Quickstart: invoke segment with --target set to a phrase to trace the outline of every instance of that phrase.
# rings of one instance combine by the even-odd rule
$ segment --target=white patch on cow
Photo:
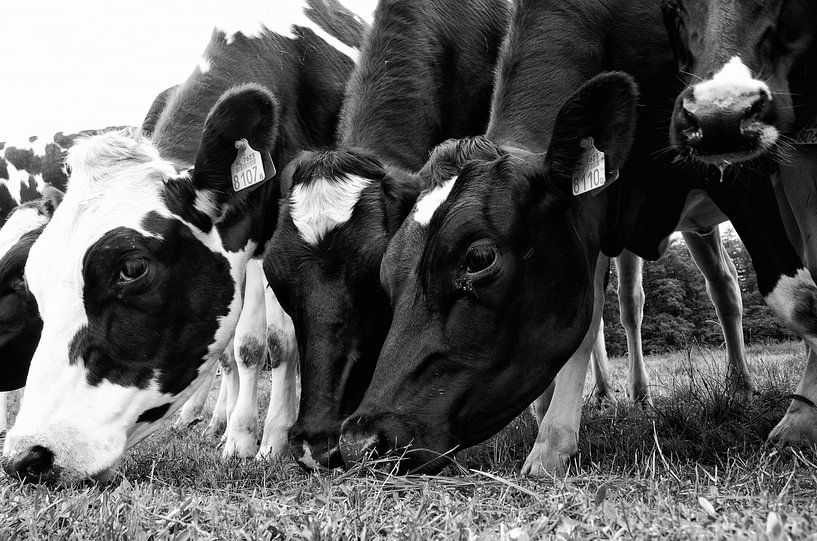
[[[371,180],[358,176],[353,175],[338,179],[327,179],[321,178],[313,179],[309,184],[297,184],[292,189],[290,199],[290,216],[301,237],[309,244],[315,246],[327,232],[349,220],[362,191],[370,184]]]
[[[718,72],[709,80],[698,84],[693,87],[693,94],[696,102],[712,104],[724,107],[729,107],[737,101],[744,99],[747,95],[764,93],[767,99],[772,100],[772,94],[767,84],[752,77],[751,71],[736,55]]]
[[[415,204],[415,209],[413,217],[414,221],[422,225],[427,226],[430,222],[433,215],[436,210],[448,197],[457,177],[455,176],[422,195]]]
[[[197,66],[201,74],[209,72],[211,68],[211,63],[210,59],[203,55],[198,61]]]
[[[288,0],[284,2],[270,2],[266,0],[242,0],[225,5],[217,20],[216,29],[225,33],[228,44],[232,42],[236,34],[240,33],[249,38],[258,38],[265,29],[286,38],[295,38],[294,26],[306,27],[311,30],[328,44],[356,62],[359,54],[358,49],[348,46],[308,18],[305,12],[309,5],[303,0]]]
[[[794,323],[796,326],[798,322],[794,321],[797,306],[803,302],[804,297],[804,293],[813,292],[817,292],[817,287],[809,271],[804,268],[800,268],[794,276],[782,275],[773,289],[764,299],[768,306],[787,324]]]
[[[47,217],[41,214],[34,208],[20,208],[11,213],[7,221],[0,230],[0,259],[4,256],[13,245],[17,244],[23,235],[45,225],[48,221]]]
[[[154,379],[145,389],[102,382],[94,386],[88,384],[84,362],[69,363],[69,343],[88,321],[83,300],[83,259],[89,248],[106,233],[118,227],[128,227],[146,235],[156,235],[143,229],[142,219],[149,212],[181,220],[205,247],[227,258],[236,288],[243,287],[245,264],[255,243],[248,243],[247,250],[225,253],[216,227],[206,234],[170,212],[163,198],[164,183],[178,175],[173,164],[161,158],[151,142],[115,133],[106,133],[77,142],[69,153],[68,160],[72,175],[63,201],[31,250],[25,272],[29,287],[36,300],[44,322],[42,336],[31,363],[27,391],[16,423],[5,444],[4,454],[8,459],[34,445],[43,445],[55,453],[54,467],[62,471],[61,479],[67,481],[94,475],[114,465],[125,449],[151,433],[159,423],[135,421],[147,410],[170,403],[167,418],[210,376],[234,331],[242,303],[241,294],[234,294],[228,313],[220,318],[218,328],[208,348],[196,382],[177,395],[162,395]]]

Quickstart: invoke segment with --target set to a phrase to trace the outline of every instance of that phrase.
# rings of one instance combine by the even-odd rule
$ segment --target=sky
[[[242,9],[248,1],[202,0],[10,0],[2,2],[0,20],[0,141],[22,141],[32,135],[50,136],[59,131],[67,133],[116,125],[139,125],[156,95],[164,89],[185,80],[192,72],[223,9]],[[372,10],[373,0],[341,0],[354,11]],[[267,0],[290,4],[299,0]]]

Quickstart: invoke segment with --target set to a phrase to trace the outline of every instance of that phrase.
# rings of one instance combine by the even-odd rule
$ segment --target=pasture
[[[577,455],[563,479],[526,479],[517,474],[537,433],[531,416],[526,412],[496,437],[464,453],[439,476],[390,476],[388,463],[375,461],[351,470],[308,475],[292,462],[219,462],[219,450],[200,436],[202,425],[189,430],[162,429],[131,451],[108,483],[65,488],[22,485],[3,476],[0,480],[0,539],[53,538],[100,539],[461,539],[618,538],[764,538],[808,538],[817,532],[817,458],[811,450],[766,447],[764,438],[784,412],[804,362],[804,347],[796,342],[749,348],[750,364],[761,391],[744,403],[733,399],[724,387],[723,351],[695,348],[669,355],[648,357],[647,363],[654,387],[655,406],[644,410],[625,401],[626,358],[611,358],[618,394],[612,401],[600,405],[586,398]]]

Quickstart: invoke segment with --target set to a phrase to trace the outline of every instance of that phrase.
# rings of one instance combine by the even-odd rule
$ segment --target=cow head
[[[25,283],[23,273],[30,249],[62,198],[62,192],[50,187],[45,189],[42,199],[21,205],[14,210],[0,231],[0,392],[14,390],[24,386],[30,362],[40,336],[42,324],[34,298]]]
[[[245,137],[254,149],[268,152],[276,135],[276,106],[272,96],[262,88],[248,85],[225,92],[208,116],[194,170],[180,172],[175,164],[165,160],[151,142],[118,134],[103,134],[79,142],[69,151],[70,183],[62,203],[31,249],[24,273],[43,320],[42,335],[31,362],[26,391],[15,425],[9,433],[3,450],[8,473],[30,479],[44,478],[68,482],[102,474],[118,461],[126,449],[153,431],[158,421],[173,412],[210,374],[233,333],[242,304],[242,290],[246,261],[256,252],[247,191],[233,192],[229,169],[237,154],[235,142]]]
[[[682,156],[687,156],[705,163],[721,165],[753,159],[775,149],[794,128],[796,108],[792,96],[800,90],[792,86],[801,75],[813,78],[813,73],[805,74],[804,63],[813,50],[817,21],[817,4],[811,0],[668,0],[664,5],[665,20],[672,39],[682,76],[688,85],[676,100],[670,128],[671,141]]]
[[[290,444],[294,457],[306,468],[343,466],[338,446],[341,421],[357,407],[368,384],[391,321],[391,307],[379,281],[380,263],[388,242],[410,210],[419,190],[419,180],[414,176],[383,166],[376,157],[357,149],[306,153],[292,165],[292,188],[282,202],[279,220],[265,263],[265,270],[279,300],[293,318],[300,351],[302,392],[298,419],[290,432]]]
[[[635,123],[636,90],[630,77],[614,74],[595,77],[568,100],[559,113],[547,155],[499,147],[480,139],[445,144],[449,149],[434,154],[453,156],[464,166],[435,168],[453,175],[419,196],[415,207],[389,245],[381,267],[381,279],[394,307],[394,318],[365,397],[355,413],[343,423],[340,448],[347,464],[373,451],[379,454],[409,446],[401,465],[405,469],[432,470],[444,464],[441,455],[459,447],[470,446],[497,432],[544,390],[587,333],[592,312],[593,276],[605,214],[606,195],[572,197],[571,182],[582,152],[581,141],[590,136],[606,155],[608,171],[620,167],[631,145]]]

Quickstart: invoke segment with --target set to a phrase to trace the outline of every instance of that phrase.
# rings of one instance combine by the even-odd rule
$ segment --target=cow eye
[[[131,282],[140,278],[148,271],[148,261],[143,258],[135,258],[131,259],[125,260],[120,270],[119,277],[119,283],[123,284]]]
[[[493,244],[479,243],[471,246],[466,253],[465,262],[465,269],[468,274],[478,274],[492,267],[495,263],[497,259],[498,253],[497,247]]]

